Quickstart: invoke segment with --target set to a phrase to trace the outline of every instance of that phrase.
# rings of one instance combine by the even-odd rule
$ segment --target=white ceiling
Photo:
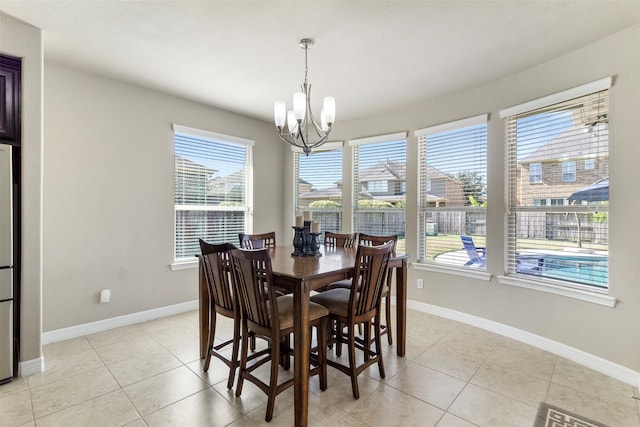
[[[273,100],[284,99],[290,107],[292,93],[299,88],[304,76],[304,51],[297,46],[302,37],[315,38],[315,45],[309,52],[309,81],[313,86],[312,99],[319,110],[322,97],[329,95],[336,97],[337,122],[382,113],[429,98],[466,89],[530,67],[640,22],[640,0],[624,1],[525,1],[519,0],[481,1],[235,1],[0,0],[0,10],[43,29],[46,59],[148,87],[254,117],[272,121]]]

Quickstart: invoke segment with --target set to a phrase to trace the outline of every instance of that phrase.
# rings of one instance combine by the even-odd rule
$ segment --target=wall
[[[254,231],[276,230],[278,237],[283,236],[281,225],[283,144],[278,141],[272,126],[263,122],[113,80],[103,78],[60,65],[46,62],[44,100],[46,142],[44,153],[44,332],[190,301],[197,300],[197,269],[172,271],[174,228],[173,187],[174,183],[173,123],[254,140],[255,207]],[[111,289],[111,303],[98,304],[98,292],[106,288]]]
[[[489,282],[460,276],[409,269],[409,299],[489,320],[562,343],[636,371],[640,371],[640,287],[637,282],[635,267],[640,249],[640,224],[634,211],[640,204],[640,194],[637,190],[640,123],[640,49],[640,24],[548,62],[496,81],[456,94],[423,102],[405,109],[391,111],[382,116],[335,124],[333,140],[345,140],[409,130],[407,159],[417,159],[417,143],[412,133],[417,129],[490,112],[488,127],[488,185],[487,244],[489,248],[487,271],[493,275]],[[501,109],[606,77],[615,76],[610,98],[611,172],[610,217],[610,293],[620,300],[614,309],[557,295],[500,284],[495,276],[504,273],[504,241],[503,218],[504,198],[503,177],[504,171],[503,156],[504,146],[503,123],[498,116]],[[407,164],[407,218],[417,218],[417,164]],[[406,250],[410,254],[417,254],[416,223],[408,220]],[[350,150],[346,148],[344,174],[347,178],[351,172]],[[424,290],[418,290],[415,285],[417,278],[424,278]],[[345,194],[350,194],[351,190],[346,179]],[[348,210],[344,218],[351,218]]]
[[[26,373],[36,373],[40,371],[42,319],[41,307],[42,295],[42,151],[43,144],[42,123],[42,69],[43,47],[41,30],[0,12],[0,52],[17,57],[22,58],[22,178],[22,253],[21,302],[20,371]]]

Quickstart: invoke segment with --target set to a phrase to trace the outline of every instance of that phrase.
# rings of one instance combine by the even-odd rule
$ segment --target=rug
[[[584,417],[546,403],[545,402],[541,402],[538,409],[534,426],[532,427],[609,427],[602,423],[588,419]]]

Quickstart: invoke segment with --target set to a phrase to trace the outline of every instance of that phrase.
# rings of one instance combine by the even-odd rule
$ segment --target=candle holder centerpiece
[[[303,216],[296,216],[296,225],[292,227],[294,230],[293,244],[294,250],[291,255],[293,256],[314,257],[321,257],[322,255],[319,250],[319,240],[318,236],[320,235],[319,224],[318,222],[311,221],[310,212],[305,211]]]

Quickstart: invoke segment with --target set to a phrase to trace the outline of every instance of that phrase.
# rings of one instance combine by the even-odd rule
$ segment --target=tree
[[[478,205],[482,205],[483,203],[478,201],[485,200],[486,188],[484,181],[484,176],[476,171],[460,171],[453,178],[462,183],[465,202],[466,206],[474,205],[474,201]]]
[[[311,202],[309,205],[310,208],[338,208],[342,206],[338,203],[338,202],[330,200],[319,200],[317,201]]]

